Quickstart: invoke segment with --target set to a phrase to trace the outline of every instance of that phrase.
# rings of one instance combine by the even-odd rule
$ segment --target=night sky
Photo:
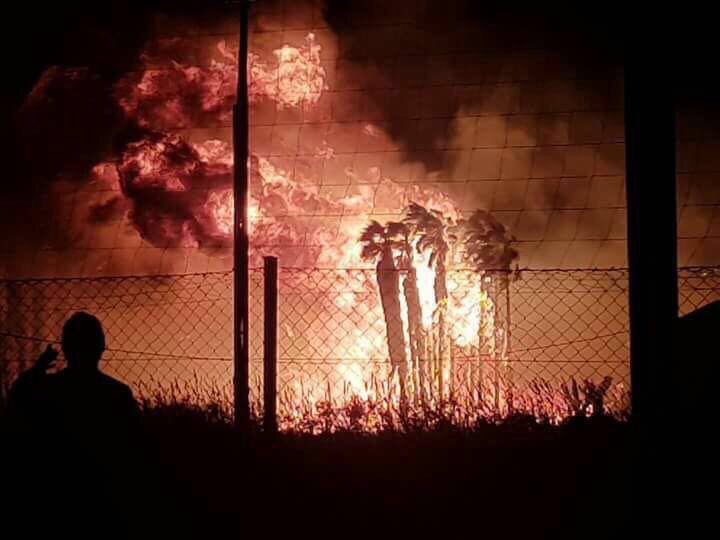
[[[656,14],[633,19],[607,3],[592,14],[542,6],[518,14],[495,3],[457,2],[403,4],[330,2],[326,5],[306,3],[257,2],[250,48],[266,58],[280,45],[297,43],[310,30],[315,30],[329,74],[328,90],[314,112],[299,120],[299,125],[328,124],[322,136],[338,155],[322,178],[311,178],[333,197],[352,195],[348,169],[363,183],[374,166],[393,181],[422,183],[447,194],[464,213],[485,206],[510,228],[520,241],[521,265],[535,267],[625,266],[621,77],[623,36],[662,33],[663,17]],[[210,48],[215,35],[231,38],[235,27],[232,9],[223,3],[145,3],[107,2],[48,7],[41,18],[30,7],[15,6],[15,27],[24,29],[21,36],[6,35],[11,77],[3,86],[2,111],[10,166],[9,181],[3,183],[3,231],[14,229],[13,240],[2,246],[6,275],[105,274],[158,271],[158,254],[137,257],[137,250],[162,250],[168,266],[180,270],[226,267],[230,258],[226,250],[206,249],[194,267],[187,252],[167,257],[167,249],[183,247],[148,237],[135,223],[118,223],[136,201],[113,206],[88,187],[89,170],[99,162],[116,159],[128,142],[142,137],[142,130],[119,109],[115,93],[119,81],[142,66],[141,54],[161,36],[179,35],[192,52]],[[692,13],[674,15],[674,28],[691,27],[696,30],[671,46],[665,73],[658,73],[658,83],[675,87],[678,105],[679,252],[681,264],[716,264],[720,225],[716,147],[717,128],[710,28]],[[380,125],[387,142],[376,156],[345,145],[345,134],[334,131],[337,121]],[[250,135],[255,154],[278,154],[276,141],[262,125]],[[297,175],[305,130],[294,148],[281,141],[280,164]],[[267,115],[261,103],[253,113],[275,133],[294,119]],[[229,141],[227,125],[201,126],[212,137]],[[114,265],[113,249],[126,249],[122,264]],[[94,260],[67,268],[62,260]],[[36,263],[41,250],[49,263],[44,268]],[[189,65],[203,56],[192,53],[185,58]],[[571,81],[573,95],[565,94],[564,82]],[[109,219],[114,228],[106,234],[101,229]],[[67,69],[81,74],[68,82]],[[51,85],[38,85],[44,72]],[[31,225],[18,229],[12,225],[20,221]],[[381,203],[373,210],[384,215]]]

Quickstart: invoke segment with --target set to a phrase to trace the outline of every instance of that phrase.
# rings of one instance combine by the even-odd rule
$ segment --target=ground
[[[302,538],[362,536],[367,538],[458,537],[461,530],[477,537],[501,536],[507,538],[621,537],[628,524],[630,472],[629,434],[628,425],[604,419],[557,427],[540,427],[523,419],[497,426],[478,426],[471,431],[447,427],[415,433],[292,435],[242,437],[226,422],[212,420],[196,411],[155,409],[143,412],[141,435],[128,454],[110,451],[94,466],[121,472],[89,498],[73,473],[52,487],[53,471],[65,466],[56,450],[39,443],[24,456],[14,455],[9,485],[20,486],[21,511],[31,510],[29,520],[14,519],[15,524],[33,523],[32,509],[50,502],[57,519],[44,518],[54,524],[78,513],[77,500],[89,500],[81,506],[116,533],[128,529],[130,538],[215,538],[260,536]]]
[[[173,523],[183,532],[236,531],[239,536],[245,527],[259,528],[264,534],[337,538],[357,534],[371,538],[421,536],[455,537],[454,531],[475,531],[479,537],[495,532],[506,537],[554,538],[568,536],[584,538],[618,533],[626,528],[629,508],[630,456],[627,425],[601,422],[595,425],[556,428],[530,428],[524,423],[465,431],[439,429],[431,433],[366,435],[350,434],[311,436],[282,435],[275,439],[258,438],[246,443],[220,425],[195,436],[162,426],[153,428],[155,458],[169,516],[184,516]]]

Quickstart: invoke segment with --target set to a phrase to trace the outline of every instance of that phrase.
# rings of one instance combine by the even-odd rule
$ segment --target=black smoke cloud
[[[453,134],[448,125],[461,109],[472,110],[496,106],[487,102],[498,99],[489,86],[478,91],[458,91],[444,99],[439,95],[431,105],[422,100],[433,85],[456,84],[460,87],[487,83],[525,80],[523,73],[518,73],[518,52],[538,50],[549,54],[537,56],[537,62],[521,67],[536,78],[575,77],[589,81],[582,90],[589,94],[606,93],[608,81],[622,64],[622,38],[605,25],[608,15],[593,14],[546,6],[520,10],[499,2],[479,2],[472,0],[452,0],[441,2],[398,1],[390,3],[363,3],[328,0],[325,9],[326,20],[337,37],[344,67],[355,66],[358,73],[371,72],[378,80],[364,82],[367,89],[387,84],[400,90],[371,92],[371,98],[380,110],[389,134],[404,148],[408,160],[422,162],[430,172],[442,170],[453,165],[443,162],[445,154],[433,149],[444,148]],[[430,106],[438,117],[448,119],[447,123],[437,122],[428,129],[416,129],[402,109],[409,106],[415,108],[419,117]],[[539,94],[539,87],[528,86],[528,94]],[[519,96],[529,101],[538,96]],[[527,102],[528,112],[532,112],[532,104]],[[371,65],[373,70],[362,70]]]
[[[70,191],[82,190],[93,180],[92,169],[98,163],[119,158],[128,143],[146,137],[146,129],[127,117],[117,101],[118,84],[142,67],[142,54],[147,44],[162,34],[192,28],[215,28],[219,25],[236,26],[235,8],[221,1],[199,3],[152,1],[148,2],[112,0],[108,2],[65,2],[41,6],[13,4],[6,19],[23,32],[18,35],[9,30],[3,33],[11,77],[4,80],[0,108],[2,118],[1,141],[6,156],[4,181],[0,183],[1,212],[0,231],[14,231],[14,248],[33,251],[43,247],[62,249],[72,246],[77,236],[63,221],[63,201],[51,195],[60,181]],[[124,205],[112,200],[90,211],[88,220],[95,223],[116,217]]]
[[[662,57],[664,69],[657,73],[657,84],[671,89],[679,112],[690,109],[717,110],[720,105],[720,77],[714,69],[716,22],[691,5],[650,11],[630,6],[625,2],[608,1],[591,10],[584,5],[541,3],[516,4],[504,2],[467,0],[425,1],[409,0],[358,2],[326,0],[324,12],[326,20],[337,37],[342,61],[358,66],[359,77],[370,71],[378,76],[381,84],[413,86],[413,81],[430,86],[428,71],[458,76],[461,84],[513,80],[512,67],[518,51],[542,50],[551,56],[530,67],[540,79],[566,76],[583,81],[583,92],[599,95],[605,92],[608,79],[621,77],[627,50],[640,47],[648,57]],[[382,112],[390,134],[403,145],[409,160],[424,162],[431,171],[444,168],[438,153],[429,151],[451,135],[439,122],[436,130],[410,130],[404,116],[398,114],[399,99],[390,92],[373,92],[371,96]],[[443,117],[453,118],[461,108],[475,108],[494,96],[488,94],[459,92],[444,105]],[[458,61],[457,54],[468,56],[468,62]],[[432,54],[434,63],[430,66],[425,59]],[[374,81],[367,81],[365,86],[372,89]],[[399,57],[406,66],[398,65]]]
[[[73,234],[58,222],[62,209],[58,200],[50,195],[59,179],[72,191],[88,183],[91,167],[116,152],[115,139],[128,126],[113,97],[112,90],[116,80],[135,65],[141,47],[149,32],[148,20],[142,11],[136,11],[137,3],[109,2],[88,5],[70,2],[56,5],[30,6],[25,10],[16,5],[14,24],[23,29],[23,35],[15,37],[12,45],[5,49],[12,62],[17,63],[19,76],[8,82],[2,101],[3,117],[2,142],[8,156],[5,179],[0,185],[0,196],[10,210],[2,213],[2,230],[16,230],[19,248],[34,250],[41,246],[62,248],[72,244]],[[48,238],[48,230],[57,232]]]
[[[90,178],[89,170],[95,163],[119,157],[128,143],[148,135],[145,129],[128,120],[118,106],[116,95],[118,81],[141,67],[143,48],[156,37],[155,24],[162,21],[166,37],[209,31],[234,32],[237,27],[236,12],[211,1],[201,6],[187,2],[115,2],[86,5],[63,4],[57,8],[47,7],[42,21],[34,11],[25,14],[27,33],[5,47],[16,66],[18,85],[6,89],[1,108],[4,118],[3,147],[10,150],[7,180],[0,184],[0,194],[9,210],[2,212],[2,230],[17,230],[16,223],[34,223],[16,232],[30,249],[47,242],[46,233],[58,211],[48,193],[58,176],[79,188]],[[342,61],[356,67],[360,75],[362,88],[376,88],[399,79],[409,87],[417,76],[416,94],[422,95],[428,69],[473,81],[504,80],[506,65],[513,65],[515,51],[537,49],[555,52],[552,62],[531,67],[552,77],[552,69],[568,69],[591,84],[597,80],[598,90],[622,65],[624,36],[640,27],[609,2],[593,12],[543,5],[521,11],[499,2],[479,2],[471,0],[354,2],[328,0],[322,14],[337,37]],[[402,148],[408,161],[423,163],[428,171],[448,170],[447,154],[436,150],[454,136],[448,127],[461,108],[484,107],[494,96],[481,93],[460,93],[441,105],[446,120],[419,131],[398,110],[416,105],[403,92],[377,92],[370,93],[385,129]],[[676,55],[668,59],[668,72],[658,74],[658,83],[675,85],[680,106],[704,107],[719,95],[715,81],[709,80],[707,39],[715,33],[705,31],[701,20],[677,17],[677,27],[687,22],[698,31],[677,41]],[[310,2],[285,3],[269,0],[262,2],[263,16],[253,19],[255,29],[281,29],[289,4],[294,10],[310,9]],[[88,219],[99,223],[126,210],[123,204],[113,201],[93,209]],[[163,215],[183,217],[187,204],[170,201]],[[57,248],[72,243],[72,235],[59,235],[51,240]],[[409,55],[417,60],[401,67],[391,59]],[[469,52],[468,63],[456,63],[453,52]],[[134,210],[139,217],[150,210],[140,203]],[[391,24],[399,22],[408,23],[400,35]],[[431,53],[434,57],[432,67],[421,62]],[[37,202],[31,206],[22,202],[29,199]]]

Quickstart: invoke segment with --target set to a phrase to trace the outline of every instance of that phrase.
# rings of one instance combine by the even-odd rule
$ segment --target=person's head
[[[65,322],[62,333],[62,349],[69,367],[83,369],[97,369],[98,364],[105,349],[105,338],[101,323],[96,317],[85,312],[76,312]]]

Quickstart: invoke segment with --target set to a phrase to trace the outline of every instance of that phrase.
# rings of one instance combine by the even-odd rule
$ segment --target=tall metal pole
[[[264,386],[264,415],[263,419],[264,429],[267,434],[274,434],[278,431],[277,416],[277,359],[278,353],[277,340],[278,312],[278,257],[266,256],[264,260],[264,366],[263,374]]]
[[[663,415],[663,394],[667,392],[668,374],[672,359],[674,333],[678,314],[676,187],[675,168],[675,116],[671,81],[657,77],[666,68],[665,64],[671,56],[661,44],[668,41],[663,35],[650,40],[642,31],[628,49],[625,72],[625,136],[629,285],[631,374],[633,421],[646,428]]]
[[[249,428],[250,411],[249,402],[249,350],[248,346],[249,310],[249,279],[248,256],[249,247],[248,222],[248,201],[249,115],[247,66],[249,14],[249,1],[243,0],[240,4],[240,29],[238,59],[238,71],[236,102],[233,111],[234,179],[234,273],[234,378],[233,376],[235,422],[237,427],[245,431]]]
[[[673,444],[676,427],[670,417],[669,391],[677,381],[672,381],[669,371],[672,365],[678,314],[676,185],[675,170],[675,115],[673,99],[673,83],[668,70],[674,59],[675,40],[669,39],[665,29],[675,27],[665,23],[664,17],[676,10],[670,6],[666,14],[663,9],[653,10],[653,29],[646,32],[645,13],[630,17],[631,24],[627,33],[624,85],[627,215],[628,243],[632,423],[634,439],[630,447],[633,500],[642,500],[633,514],[633,521],[640,526],[657,522],[657,514],[667,509],[677,513],[677,502],[667,496],[668,479],[675,480],[677,472],[667,466],[677,455]]]

